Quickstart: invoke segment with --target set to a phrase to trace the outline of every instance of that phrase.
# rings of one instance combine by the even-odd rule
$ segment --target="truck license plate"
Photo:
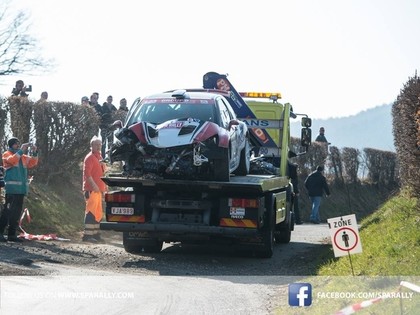
[[[128,207],[111,207],[111,212],[112,214],[121,215],[133,215],[134,213],[134,208]]]

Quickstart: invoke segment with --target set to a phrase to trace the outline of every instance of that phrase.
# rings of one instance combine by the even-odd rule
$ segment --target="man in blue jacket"
[[[319,208],[324,191],[327,197],[331,194],[325,177],[322,173],[324,171],[324,167],[320,165],[317,169],[308,176],[305,181],[305,186],[307,190],[312,203],[312,208],[310,218],[310,222],[316,224],[320,224]]]
[[[2,156],[3,166],[5,170],[5,176],[4,176],[6,196],[6,205],[0,216],[0,242],[5,242],[9,241],[16,242],[21,242],[23,241],[16,236],[16,231],[18,227],[18,222],[23,210],[23,206],[24,196],[27,195],[28,189],[28,176],[27,169],[34,167],[38,164],[38,156],[37,147],[29,143],[25,143],[20,146],[20,141],[16,138],[13,137],[8,140],[8,149]],[[7,241],[3,234],[5,229],[8,224],[8,236]],[[28,152],[30,148],[31,153]]]

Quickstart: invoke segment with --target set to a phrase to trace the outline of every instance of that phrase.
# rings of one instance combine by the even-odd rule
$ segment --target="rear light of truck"
[[[259,200],[257,199],[251,199],[233,198],[229,198],[229,205],[230,207],[249,208],[258,208],[259,206]]]
[[[118,193],[114,193],[110,192],[112,193],[106,193],[105,196],[105,201],[111,203],[134,203],[135,201],[135,196],[134,194]]]

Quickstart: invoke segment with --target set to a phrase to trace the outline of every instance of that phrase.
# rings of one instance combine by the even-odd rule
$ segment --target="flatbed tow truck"
[[[100,223],[101,230],[111,230],[123,232],[123,244],[126,251],[134,253],[140,252],[153,253],[160,252],[164,242],[178,242],[198,244],[205,242],[218,242],[235,246],[235,248],[245,249],[265,259],[273,256],[274,243],[289,243],[294,226],[292,199],[292,190],[287,171],[290,138],[289,121],[291,116],[295,117],[290,104],[283,104],[276,103],[279,93],[258,93],[263,97],[269,96],[275,103],[251,101],[245,102],[248,93],[238,93],[224,75],[209,71],[203,78],[203,88],[215,93],[221,88],[220,93],[230,92],[229,100],[238,118],[246,122],[251,132],[250,140],[254,156],[250,174],[246,176],[232,176],[228,182],[197,180],[165,179],[153,176],[145,178],[128,177],[111,173],[102,179],[108,186],[116,189],[105,194],[106,210],[106,220]],[[302,145],[307,148],[311,140],[310,119],[305,116],[302,120]],[[126,214],[120,209],[127,209]],[[251,97],[259,97],[254,93]]]

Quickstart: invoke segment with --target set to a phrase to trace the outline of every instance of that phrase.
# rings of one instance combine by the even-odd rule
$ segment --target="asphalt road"
[[[158,254],[129,254],[124,251],[120,234],[106,233],[106,244],[87,244],[79,242],[80,236],[69,242],[45,241],[27,241],[22,244],[9,243],[0,245],[0,314],[68,314],[72,313],[85,314],[270,314],[275,312],[277,306],[287,304],[287,285],[302,277],[314,273],[313,256],[320,247],[329,246],[329,232],[327,224],[314,225],[305,224],[295,227],[290,244],[277,244],[272,259],[264,259],[244,256],[228,247],[207,245],[199,246],[184,246],[180,244],[165,244],[162,252]]]

